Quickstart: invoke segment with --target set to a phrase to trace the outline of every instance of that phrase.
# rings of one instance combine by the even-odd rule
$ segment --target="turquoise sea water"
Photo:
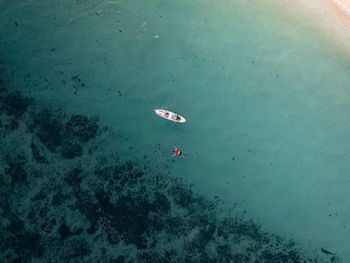
[[[128,137],[122,142],[109,138],[108,147],[140,158],[146,153],[158,167],[168,166],[172,174],[194,184],[196,191],[210,198],[218,196],[261,224],[263,228],[287,238],[292,238],[310,250],[330,249],[344,260],[349,260],[350,227],[349,156],[350,142],[349,138],[350,84],[349,65],[341,54],[331,50],[330,44],[308,28],[285,21],[282,14],[271,13],[267,7],[252,2],[170,1],[28,1],[1,1],[1,56],[7,76],[24,95],[34,97],[39,104],[62,107],[68,112],[99,116],[102,123]],[[162,107],[178,113],[188,119],[184,125],[167,122],[155,115],[152,109]],[[187,159],[169,159],[174,144],[185,151]]]

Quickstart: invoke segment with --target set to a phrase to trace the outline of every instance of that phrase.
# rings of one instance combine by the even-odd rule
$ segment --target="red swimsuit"
[[[175,151],[174,149],[174,154],[177,155],[179,155],[179,157],[182,153],[180,150],[176,149]]]

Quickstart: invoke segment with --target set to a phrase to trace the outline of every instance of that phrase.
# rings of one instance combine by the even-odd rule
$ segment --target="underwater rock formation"
[[[94,117],[89,118],[85,116],[77,115],[72,115],[68,121],[64,111],[60,110],[54,110],[44,109],[33,115],[33,120],[30,127],[44,145],[52,152],[59,152],[64,158],[71,159],[82,155],[82,144],[87,142],[95,137],[98,129],[98,118]]]

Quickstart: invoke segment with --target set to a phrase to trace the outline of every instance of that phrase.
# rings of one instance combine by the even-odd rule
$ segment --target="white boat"
[[[170,111],[165,110],[161,109],[154,109],[155,113],[161,117],[175,122],[182,123],[186,122],[186,119],[183,117],[177,114]]]

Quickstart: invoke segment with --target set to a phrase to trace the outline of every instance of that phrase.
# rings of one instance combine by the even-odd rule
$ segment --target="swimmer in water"
[[[173,115],[171,118],[173,119],[171,120],[177,121],[177,122],[181,120],[181,117],[177,114]]]
[[[184,158],[185,158],[182,154],[185,152],[179,150],[179,148],[178,150],[176,146],[174,146],[174,149],[172,157],[176,156],[180,156]]]

